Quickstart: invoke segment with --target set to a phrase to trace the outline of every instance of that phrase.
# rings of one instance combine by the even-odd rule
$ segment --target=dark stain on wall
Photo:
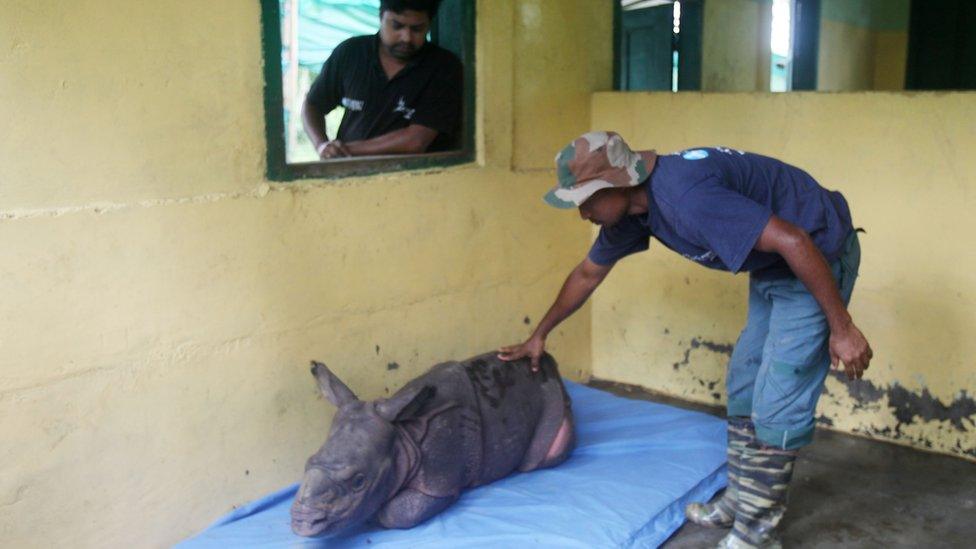
[[[870,381],[865,379],[855,380],[848,380],[845,372],[831,369],[829,374],[843,384],[846,388],[851,398],[855,401],[854,410],[863,410],[880,401],[885,394],[885,391],[875,385]],[[825,385],[824,390],[824,394],[830,394]]]
[[[685,366],[689,364],[690,353],[691,351],[690,349],[686,349],[682,361],[673,363],[673,369],[677,371],[680,367]]]
[[[689,343],[690,346],[686,349],[682,360],[673,364],[673,369],[678,370],[683,366],[688,366],[691,352],[696,349],[703,348],[715,353],[731,356],[734,346],[732,343],[719,343],[699,338],[692,338]]]
[[[928,389],[924,387],[920,394],[913,393],[898,384],[888,389],[889,405],[894,408],[896,417],[900,423],[912,423],[916,416],[926,421],[935,420],[948,420],[958,431],[966,431],[967,427],[962,421],[969,418],[970,428],[976,426],[976,401],[964,391],[947,406],[942,401],[932,396]]]
[[[696,349],[702,347],[713,352],[729,356],[733,353],[734,344],[730,343],[718,343],[697,338],[694,338],[690,340],[691,349]]]
[[[948,421],[956,431],[974,433],[974,443],[968,447],[956,442],[953,452],[976,458],[976,398],[963,391],[949,403],[945,403],[931,394],[927,388],[914,392],[896,383],[890,386],[880,386],[867,379],[848,381],[845,372],[831,369],[829,374],[843,384],[854,403],[853,410],[861,410],[880,407],[880,402],[887,396],[888,408],[897,420],[895,428],[857,428],[855,432],[897,440],[908,441],[915,445],[930,448],[935,446],[934,441],[915,435],[910,435],[902,431],[903,426],[932,421]],[[712,352],[731,356],[734,347],[733,343],[718,343],[697,337],[690,340],[681,361],[672,364],[676,371],[689,364],[692,351],[703,348]],[[816,418],[817,424],[829,427],[835,426],[831,418],[821,415]],[[703,387],[707,385],[712,392],[717,382],[694,377],[693,380]],[[712,398],[718,401],[720,397],[719,393],[711,392]],[[825,386],[824,394],[831,395]]]
[[[932,395],[928,389],[924,388],[919,392],[913,392],[897,383],[887,387],[879,387],[869,380],[848,380],[844,371],[831,370],[830,375],[845,385],[850,396],[855,402],[854,409],[862,409],[876,404],[887,395],[888,408],[898,421],[893,429],[887,427],[879,429],[860,429],[859,432],[915,442],[929,448],[933,448],[933,441],[923,438],[910,437],[902,432],[902,427],[918,422],[939,421],[947,421],[957,430],[961,432],[973,431],[976,426],[976,399],[962,391],[954,400],[947,404]],[[976,457],[976,443],[970,447],[964,447],[957,441],[955,450],[958,453]]]
[[[815,420],[817,424],[829,427],[833,427],[834,423],[832,419],[828,417],[823,415],[818,415]]]
[[[837,370],[831,370],[830,375],[845,385],[850,396],[861,406],[878,402],[884,396],[888,396],[888,403],[900,425],[913,423],[917,417],[923,421],[949,421],[958,431],[964,431],[976,424],[976,401],[963,390],[955,400],[948,404],[935,397],[924,387],[920,393],[912,392],[898,384],[885,388],[879,387],[869,380],[848,380],[845,373]],[[968,419],[972,425],[966,426],[963,419]]]

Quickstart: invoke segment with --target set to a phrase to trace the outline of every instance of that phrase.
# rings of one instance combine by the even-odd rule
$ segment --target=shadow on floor
[[[800,452],[789,494],[789,508],[780,529],[784,546],[788,548],[827,548],[842,547],[863,548],[976,547],[976,463],[825,430],[817,430],[814,443]],[[724,409],[685,401],[645,390],[639,387],[593,379],[589,385],[621,396],[653,401],[724,417]],[[710,530],[687,523],[663,545],[668,549],[714,547],[725,534],[726,530]]]

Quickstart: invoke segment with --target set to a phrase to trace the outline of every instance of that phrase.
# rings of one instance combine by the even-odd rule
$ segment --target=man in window
[[[380,0],[380,30],[376,35],[358,36],[342,42],[332,53],[314,82],[304,102],[302,116],[305,129],[321,159],[356,156],[392,154],[414,154],[452,149],[458,140],[462,103],[462,66],[456,56],[446,50],[428,42],[426,38],[440,0]],[[346,109],[335,140],[327,139],[324,116],[339,105]]]
[[[814,433],[814,413],[830,364],[843,364],[850,379],[861,378],[872,357],[872,350],[846,309],[860,265],[860,248],[847,203],[842,194],[824,189],[806,172],[775,159],[723,147],[691,149],[659,157],[652,151],[633,152],[617,133],[592,131],[575,140],[556,157],[558,184],[544,198],[557,208],[578,208],[581,217],[602,227],[586,258],[570,273],[555,301],[530,338],[524,343],[500,349],[500,358],[507,360],[529,357],[535,370],[549,332],[584,303],[620,258],[648,249],[650,237],[702,266],[731,272],[750,271],[748,318],[732,354],[727,374],[729,487],[715,504],[691,504],[685,511],[690,520],[700,525],[733,528],[719,547],[778,547],[773,531],[785,511],[787,489],[798,449],[810,443]]]

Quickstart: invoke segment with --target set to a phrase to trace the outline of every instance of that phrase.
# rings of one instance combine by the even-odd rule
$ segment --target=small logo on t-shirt
[[[341,103],[343,107],[349,110],[356,111],[362,111],[364,107],[364,101],[352,99],[344,96],[341,100]]]
[[[395,107],[394,112],[402,112],[405,120],[411,120],[415,112],[415,109],[409,108],[406,106],[405,101],[402,96],[398,101],[396,108]]]
[[[706,158],[710,155],[706,150],[698,149],[692,150],[686,151],[682,153],[682,157],[687,160],[698,160]]]
[[[699,255],[681,254],[686,258],[702,264],[710,262],[717,256],[713,251],[708,251],[704,253]]]

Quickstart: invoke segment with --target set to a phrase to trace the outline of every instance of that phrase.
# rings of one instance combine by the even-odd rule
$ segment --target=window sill
[[[282,166],[273,173],[269,170],[269,180],[283,182],[304,179],[334,179],[358,176],[364,176],[401,171],[424,169],[468,163],[474,160],[473,152],[464,150],[409,155],[395,155],[367,156],[348,158],[340,158],[315,162],[289,163]]]

